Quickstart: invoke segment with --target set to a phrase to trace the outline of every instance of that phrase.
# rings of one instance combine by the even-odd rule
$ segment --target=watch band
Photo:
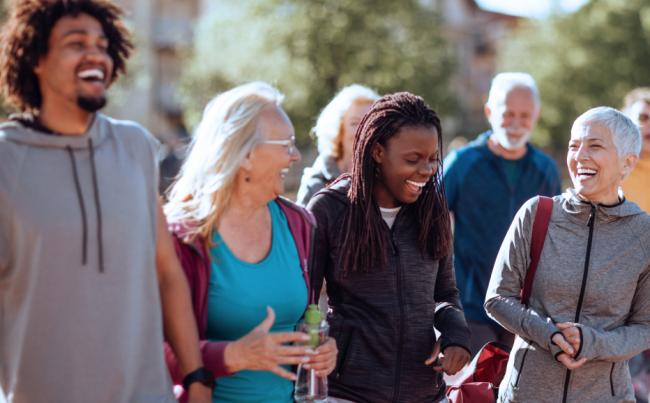
[[[204,367],[201,367],[189,373],[183,378],[182,382],[183,388],[187,391],[192,383],[199,382],[208,387],[213,388],[215,383],[214,376],[211,371],[210,371]]]

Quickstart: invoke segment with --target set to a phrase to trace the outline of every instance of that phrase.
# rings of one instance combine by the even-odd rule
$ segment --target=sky
[[[589,1],[587,0],[498,0],[475,0],[479,5],[486,10],[521,16],[536,18],[543,18],[551,14],[551,13],[556,6],[563,12],[573,12]]]

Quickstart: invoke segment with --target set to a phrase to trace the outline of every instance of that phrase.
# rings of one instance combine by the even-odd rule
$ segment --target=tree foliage
[[[531,23],[515,38],[507,44],[502,61],[504,69],[529,71],[538,80],[542,101],[542,114],[538,128],[539,142],[552,148],[558,156],[564,154],[572,123],[576,117],[591,107],[602,105],[620,107],[625,93],[634,87],[650,85],[650,0],[593,0],[574,14],[554,17],[550,20]]]
[[[452,52],[440,35],[440,18],[436,12],[417,0],[394,1],[390,0],[246,0],[237,2],[226,2],[210,16],[205,18],[198,27],[194,53],[185,69],[186,74],[183,80],[184,97],[191,121],[196,122],[199,112],[208,99],[221,90],[252,80],[265,80],[275,85],[287,95],[285,105],[293,120],[299,137],[305,142],[307,133],[318,113],[341,87],[356,82],[371,86],[381,93],[406,90],[422,95],[438,112],[449,113],[455,110],[455,99],[447,88],[454,66]]]

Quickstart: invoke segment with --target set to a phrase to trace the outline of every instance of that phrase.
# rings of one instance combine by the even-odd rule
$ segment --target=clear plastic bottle
[[[327,402],[328,393],[327,386],[327,377],[318,377],[314,369],[305,369],[301,363],[297,371],[297,380],[295,384],[294,395],[295,401],[299,403],[322,403]],[[304,320],[298,327],[298,331],[306,332],[310,337],[307,343],[310,347],[314,349],[321,345],[327,340],[329,328],[328,324],[322,317],[317,304],[311,304],[305,313]]]

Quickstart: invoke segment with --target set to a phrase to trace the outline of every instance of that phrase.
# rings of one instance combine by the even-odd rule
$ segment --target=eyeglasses
[[[287,147],[287,152],[289,155],[293,155],[296,150],[295,137],[296,136],[292,136],[290,139],[282,140],[265,140],[260,143],[263,144],[279,145]]]

